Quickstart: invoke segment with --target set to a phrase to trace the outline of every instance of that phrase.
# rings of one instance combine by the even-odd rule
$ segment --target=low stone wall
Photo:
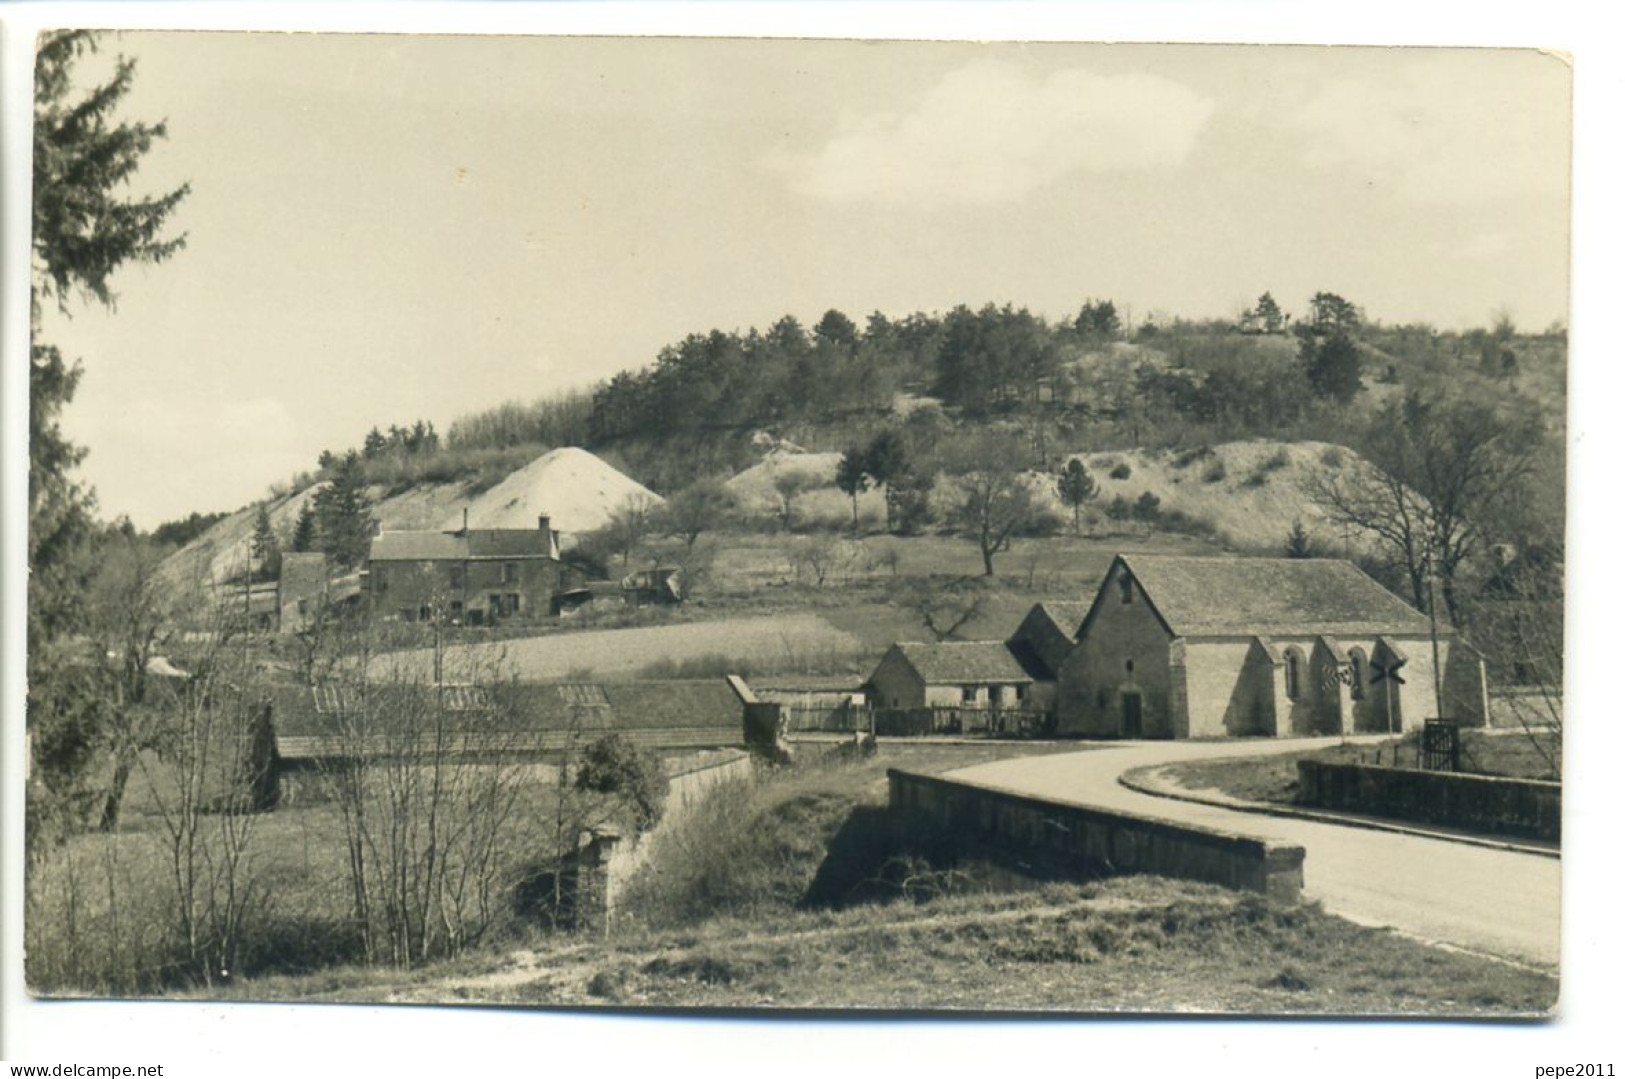
[[[1492,833],[1553,841],[1560,840],[1561,783],[1310,760],[1299,760],[1298,801],[1304,805]]]
[[[1299,896],[1303,881],[1304,849],[1213,830],[1025,796],[955,780],[889,768],[890,802],[893,811],[914,818],[923,827],[973,846],[981,846],[1017,859],[1081,872],[1142,873],[1198,880],[1290,900]]]

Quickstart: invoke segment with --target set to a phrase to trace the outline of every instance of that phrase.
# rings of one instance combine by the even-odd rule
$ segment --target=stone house
[[[561,562],[557,537],[546,516],[541,516],[536,529],[462,529],[454,531],[384,531],[373,538],[368,561],[368,590],[375,618],[413,622],[442,618],[455,623],[486,625],[511,619],[532,620],[552,615],[555,596],[574,587],[583,575]]]
[[[863,688],[873,707],[884,710],[912,710],[930,708],[1044,710],[1035,696],[1035,687],[1048,681],[1048,675],[1033,650],[1020,642],[974,641],[970,642],[896,643],[887,651]]]
[[[1475,725],[1484,723],[1486,694],[1483,658],[1448,625],[1437,626],[1442,701],[1436,691],[1429,619],[1345,560],[1119,556],[1114,559],[1078,632],[1078,643],[1060,666],[1055,693],[1059,733],[1097,737],[1162,738],[1307,735],[1411,730],[1432,717]],[[1398,681],[1379,677],[1397,670]]]

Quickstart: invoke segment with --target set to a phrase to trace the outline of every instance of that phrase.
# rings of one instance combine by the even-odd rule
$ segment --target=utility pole
[[[1433,661],[1433,677],[1435,688],[1435,718],[1442,720],[1448,718],[1444,715],[1442,695],[1442,675],[1436,614],[1435,577],[1431,553],[1425,563],[1425,569],[1428,592],[1428,611],[1430,623],[1430,633]]]

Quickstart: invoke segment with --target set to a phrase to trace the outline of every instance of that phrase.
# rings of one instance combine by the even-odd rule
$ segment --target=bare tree
[[[1390,404],[1373,418],[1362,449],[1373,468],[1348,468],[1319,478],[1311,495],[1333,521],[1374,536],[1388,561],[1404,573],[1418,608],[1428,608],[1428,576],[1435,573],[1450,621],[1461,624],[1462,606],[1457,584],[1463,566],[1483,549],[1497,518],[1496,507],[1530,477],[1535,437],[1522,421],[1504,418],[1489,407],[1470,403],[1436,404],[1411,393],[1401,404]]]
[[[148,703],[153,664],[169,624],[170,612],[157,571],[165,553],[140,538],[115,532],[106,539],[98,572],[93,580],[89,607],[92,632],[103,655],[97,656],[95,687],[102,704],[103,730],[115,766],[103,800],[99,828],[108,833],[117,827],[125,792],[139,753],[150,745],[155,717]]]
[[[782,470],[773,477],[773,485],[780,501],[779,514],[782,527],[787,530],[791,529],[795,522],[795,505],[800,496],[823,485],[822,481],[810,473],[790,470]]]
[[[721,479],[714,477],[703,477],[673,495],[657,515],[657,523],[670,534],[681,537],[690,552],[702,533],[714,531],[726,521],[734,509],[734,500]]]
[[[152,751],[135,758],[163,831],[174,902],[172,916],[179,951],[192,978],[208,987],[238,971],[260,920],[268,916],[272,896],[252,857],[259,797],[244,758],[255,745],[255,723],[263,714],[263,690],[259,687],[255,656],[227,613],[222,611],[204,650],[191,658],[192,672],[174,687],[160,712],[162,718],[152,740]]]
[[[1020,463],[1025,455],[1008,439],[991,436],[974,439],[963,445],[950,457],[950,468],[958,484],[959,498],[953,517],[959,528],[977,544],[982,560],[985,576],[994,576],[994,556],[1008,549],[1016,536],[1035,521],[1040,507]]]
[[[985,609],[989,593],[982,580],[977,578],[960,578],[943,582],[927,579],[916,579],[900,582],[892,589],[893,601],[916,615],[937,641],[953,640],[962,628],[974,619]]]

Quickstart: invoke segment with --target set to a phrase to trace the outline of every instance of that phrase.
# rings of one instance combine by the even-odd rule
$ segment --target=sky
[[[120,272],[117,309],[47,313],[45,335],[84,362],[85,377],[64,425],[91,452],[82,469],[105,516],[126,515],[143,528],[196,511],[235,509],[376,426],[430,419],[444,432],[455,417],[513,399],[531,400],[650,362],[662,346],[695,331],[763,326],[789,312],[809,324],[830,307],[855,317],[1005,301],[1065,319],[1088,298],[1111,298],[1137,321],[1150,314],[1233,317],[1268,290],[1292,313],[1322,288],[1341,294],[1384,322],[1425,321],[1444,329],[1486,324],[1502,309],[1529,330],[1567,319],[1571,71],[1562,59],[1532,51],[1260,46],[1051,45],[599,38],[490,38],[125,32],[107,43],[140,63],[124,114],[170,125],[136,181],[143,192],[193,185],[173,222],[188,244],[170,263]]]

